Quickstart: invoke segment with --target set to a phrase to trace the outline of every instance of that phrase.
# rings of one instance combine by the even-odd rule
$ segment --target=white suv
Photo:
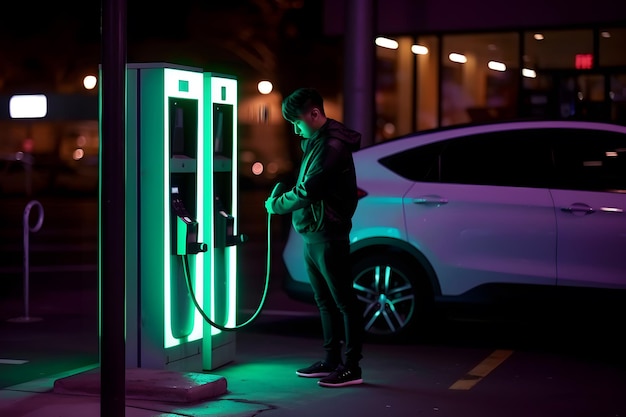
[[[365,148],[354,154],[358,185],[363,195],[353,218],[353,228],[350,236],[354,287],[365,306],[366,330],[368,334],[387,337],[399,336],[413,327],[435,302],[522,299],[529,303],[528,294],[558,295],[566,289],[626,289],[626,127],[592,122],[560,121],[522,121],[457,127],[414,134]],[[302,240],[292,229],[282,255],[289,275],[284,288],[295,299],[312,301],[312,292],[302,258]]]

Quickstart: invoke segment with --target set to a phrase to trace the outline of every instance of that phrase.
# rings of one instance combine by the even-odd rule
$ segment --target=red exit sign
[[[591,69],[593,66],[593,54],[576,54],[575,57],[575,68],[578,69]]]

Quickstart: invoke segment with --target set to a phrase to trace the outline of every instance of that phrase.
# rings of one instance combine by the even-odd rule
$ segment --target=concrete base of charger
[[[162,402],[191,403],[210,399],[223,394],[227,392],[227,382],[225,378],[218,375],[190,372],[180,372],[165,370],[136,369],[126,369],[125,388],[127,399],[150,400]],[[54,393],[63,394],[75,394],[99,396],[101,392],[100,386],[101,382],[100,367],[96,369],[56,380],[53,389]]]

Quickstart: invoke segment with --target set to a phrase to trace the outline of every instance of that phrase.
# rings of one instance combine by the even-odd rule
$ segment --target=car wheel
[[[370,256],[356,261],[353,266],[353,286],[357,293],[358,300],[363,303],[364,325],[366,334],[377,338],[392,339],[407,335],[426,310],[432,297],[424,278],[421,274],[415,273],[420,269],[412,266],[402,258],[394,256]]]

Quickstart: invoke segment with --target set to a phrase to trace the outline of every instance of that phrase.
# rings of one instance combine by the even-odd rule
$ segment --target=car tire
[[[412,262],[404,257],[393,254],[382,254],[384,255],[365,256],[355,261],[352,268],[353,284],[358,300],[362,303],[364,320],[364,326],[366,337],[388,341],[404,339],[408,337],[420,337],[416,332],[419,323],[425,331],[433,303],[432,290],[423,270],[416,262]]]

